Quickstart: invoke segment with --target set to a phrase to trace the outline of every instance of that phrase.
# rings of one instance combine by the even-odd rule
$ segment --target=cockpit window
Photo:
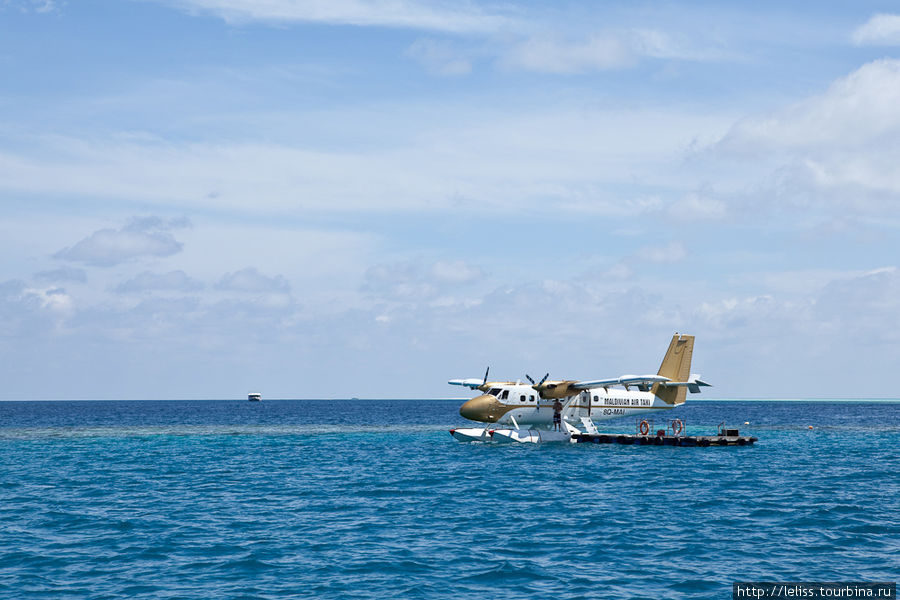
[[[490,395],[497,397],[500,393],[500,389],[498,388],[491,388],[488,393]]]
[[[509,390],[503,390],[503,391],[500,397],[501,400],[505,400],[508,399],[509,395]]]

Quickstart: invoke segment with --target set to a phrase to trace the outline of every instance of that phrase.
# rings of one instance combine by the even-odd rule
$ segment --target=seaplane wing
[[[622,386],[635,386],[641,389],[647,389],[654,384],[658,384],[662,387],[687,387],[691,393],[700,393],[700,387],[711,387],[711,384],[701,380],[699,374],[691,374],[687,381],[673,381],[666,377],[658,375],[625,375],[615,378],[586,381],[580,381],[572,384],[571,388],[580,390],[621,385]]]
[[[449,380],[448,383],[452,385],[456,385],[468,387],[471,389],[477,389],[486,385],[490,369],[490,367],[488,366],[482,379],[471,378],[463,379],[457,379]]]
[[[576,389],[584,389],[615,386],[621,385],[624,386],[648,386],[656,383],[665,384],[671,381],[670,379],[659,375],[624,375],[619,377],[604,379],[585,381],[579,381],[571,386]]]
[[[447,381],[449,384],[454,385],[469,387],[471,389],[476,389],[484,384],[484,379],[471,378],[466,379],[455,379]]]

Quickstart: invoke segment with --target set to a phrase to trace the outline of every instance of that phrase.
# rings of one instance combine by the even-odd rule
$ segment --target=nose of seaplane
[[[460,415],[467,419],[482,422],[496,422],[503,412],[500,411],[501,405],[493,395],[485,394],[471,399],[464,403],[460,408]]]

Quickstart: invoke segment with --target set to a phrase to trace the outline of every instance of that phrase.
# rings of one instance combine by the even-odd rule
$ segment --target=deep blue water
[[[446,429],[463,424],[456,401],[264,401],[256,404],[244,401],[0,402],[0,598],[529,598],[730,598],[732,581],[897,581],[900,559],[900,403],[782,402],[690,402],[676,411],[693,432],[712,432],[722,419],[761,439],[755,447],[701,448],[630,446],[492,446],[456,443]],[[634,430],[634,419],[623,419],[606,429]]]

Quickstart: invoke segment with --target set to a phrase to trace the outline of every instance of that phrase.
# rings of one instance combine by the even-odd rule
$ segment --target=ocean
[[[357,400],[0,402],[0,598],[74,599],[492,598],[730,598],[734,581],[896,581],[900,568],[900,402],[719,401],[691,402],[667,415],[654,414],[659,427],[669,415],[685,420],[689,433],[711,433],[722,420],[760,439],[755,446],[703,448],[601,445],[498,446],[457,443],[446,430],[468,423],[458,415],[459,400]],[[634,418],[603,423],[600,429],[634,432]]]

